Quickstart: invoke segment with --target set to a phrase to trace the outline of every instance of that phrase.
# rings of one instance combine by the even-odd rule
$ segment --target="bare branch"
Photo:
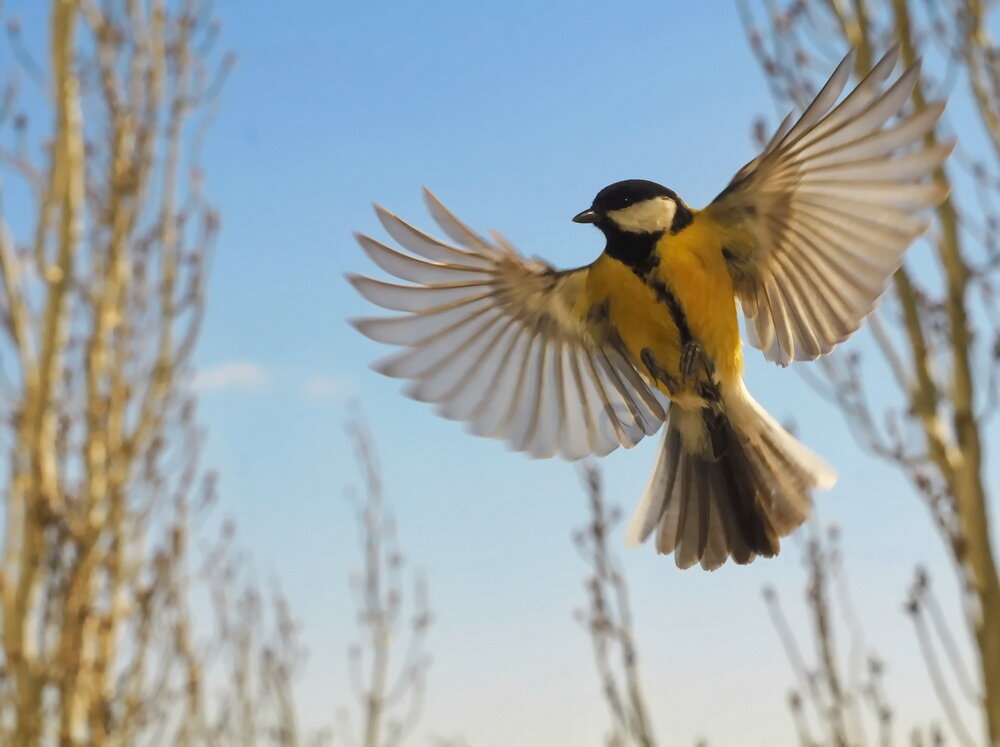
[[[0,384],[4,444],[8,448],[0,577],[0,743],[13,745],[292,744],[302,741],[290,688],[301,657],[295,626],[280,593],[262,596],[244,570],[228,525],[196,574],[192,544],[212,502],[214,477],[203,473],[199,460],[202,441],[189,388],[190,356],[205,306],[206,264],[218,221],[201,192],[191,151],[208,99],[191,102],[188,82],[221,65],[192,50],[208,6],[200,0],[52,0],[48,69],[35,71],[50,84],[53,130],[48,136],[27,138],[27,118],[17,110],[16,86],[7,86],[0,105],[0,126],[13,128],[15,147],[0,151],[0,177],[26,180],[37,203],[37,222],[19,243],[0,205],[0,357],[5,365]],[[212,618],[195,620],[191,598],[197,589],[212,596],[217,630],[206,633]],[[14,50],[24,69],[36,64],[29,50]]]
[[[402,743],[415,729],[421,714],[429,659],[425,652],[425,639],[432,621],[425,580],[419,576],[415,583],[410,620],[403,623],[404,598],[402,576],[405,561],[398,549],[394,522],[385,507],[380,469],[371,435],[359,417],[349,424],[348,431],[364,481],[364,501],[359,505],[358,516],[363,563],[360,571],[352,576],[363,642],[350,649],[351,682],[361,706],[362,726],[360,739],[355,738],[347,710],[343,712],[339,729],[347,742],[372,747],[393,747]],[[408,643],[398,666],[391,667],[395,641],[401,637],[404,627],[409,629]]]
[[[585,582],[588,598],[588,609],[577,614],[590,634],[603,695],[612,715],[613,729],[608,738],[609,744],[652,747],[655,743],[638,667],[638,655],[634,641],[631,611],[626,581],[617,561],[608,547],[608,536],[618,520],[618,511],[605,506],[599,471],[591,465],[584,465],[582,470],[589,496],[590,521],[585,529],[575,534],[574,541],[590,572]]]
[[[935,83],[926,78],[933,65],[926,65],[913,93],[913,109],[927,107],[931,92],[946,91],[966,100],[978,114],[979,133],[958,132],[962,146],[952,161],[971,178],[974,199],[967,200],[960,182],[937,210],[925,241],[938,262],[931,273],[904,267],[895,274],[891,302],[900,315],[894,320],[883,314],[871,320],[878,360],[862,362],[857,353],[835,354],[843,360],[824,367],[822,388],[841,410],[859,443],[901,470],[929,510],[954,561],[962,592],[961,601],[977,651],[985,735],[979,741],[1000,744],[1000,577],[990,541],[989,496],[983,476],[984,424],[1000,405],[1000,323],[992,287],[999,263],[997,241],[1000,156],[1000,122],[996,114],[1000,100],[1000,52],[990,36],[990,15],[998,6],[978,0],[951,0],[946,4],[911,0],[799,0],[771,10],[763,31],[744,13],[748,36],[777,100],[786,105],[798,101],[788,83],[811,72],[788,39],[814,39],[810,47],[853,47],[857,52],[857,73],[866,73],[877,54],[891,43],[899,44],[902,61],[908,66],[938,50],[943,56],[944,77]],[[863,391],[886,371],[899,397],[897,405],[885,404],[883,417],[874,412]],[[967,148],[985,132],[990,152],[974,153]],[[953,186],[950,174],[942,167],[933,180],[948,191]],[[969,121],[949,120],[950,127],[969,129]],[[932,144],[941,136],[933,131],[926,136]],[[856,373],[865,364],[868,376]],[[963,692],[972,684],[966,676]]]

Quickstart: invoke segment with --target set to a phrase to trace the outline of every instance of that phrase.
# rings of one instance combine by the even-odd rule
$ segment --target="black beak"
[[[595,223],[598,218],[597,213],[592,209],[588,209],[581,212],[572,218],[572,221],[578,223]]]

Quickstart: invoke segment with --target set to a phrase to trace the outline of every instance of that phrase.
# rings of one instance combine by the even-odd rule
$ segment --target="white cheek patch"
[[[634,233],[652,233],[666,231],[671,227],[677,208],[676,203],[668,197],[662,196],[640,202],[623,209],[610,211],[606,214],[622,229]]]

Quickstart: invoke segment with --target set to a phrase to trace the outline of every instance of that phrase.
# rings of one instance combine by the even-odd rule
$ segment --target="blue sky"
[[[217,0],[225,46],[240,56],[205,151],[208,192],[224,217],[211,283],[209,314],[198,354],[202,388],[201,416],[208,432],[206,462],[221,473],[222,510],[235,517],[258,576],[281,581],[301,622],[310,657],[299,691],[308,725],[331,724],[336,706],[351,704],[345,656],[355,630],[346,577],[357,561],[355,521],[344,489],[358,482],[344,431],[348,400],[358,399],[379,442],[387,491],[406,556],[427,575],[436,620],[428,645],[433,657],[426,711],[415,741],[459,733],[474,745],[598,744],[607,723],[585,635],[571,614],[583,603],[583,573],[569,534],[586,520],[584,494],[572,465],[531,461],[496,442],[474,438],[398,393],[398,382],[378,377],[367,364],[389,352],[359,336],[344,319],[372,312],[342,279],[343,272],[373,271],[349,235],[355,229],[382,236],[369,204],[376,200],[418,225],[429,227],[419,194],[425,183],[471,226],[501,229],[523,252],[566,267],[590,261],[602,248],[598,232],[569,222],[602,186],[622,178],[647,178],[666,183],[697,207],[707,202],[754,153],[749,132],[753,116],[775,112],[733,8],[721,3],[328,2],[312,0],[287,3]],[[763,585],[776,586],[799,627],[803,584],[800,541],[792,540],[778,559],[715,572],[680,571],[649,548],[620,552],[629,573],[642,663],[657,731],[666,743],[691,744],[698,735],[728,746],[790,743],[793,729],[784,702],[792,678],[760,597]],[[902,724],[925,723],[936,710],[901,603],[915,563],[929,564],[946,587],[950,571],[925,511],[895,474],[857,449],[839,418],[793,371],[777,369],[749,350],[747,380],[756,397],[780,419],[795,418],[801,438],[838,467],[842,482],[817,500],[820,516],[841,526],[855,600],[869,639],[888,662],[888,685]],[[648,477],[656,439],[602,460],[609,497],[629,513]],[[45,20],[33,2],[8,4],[36,27]]]

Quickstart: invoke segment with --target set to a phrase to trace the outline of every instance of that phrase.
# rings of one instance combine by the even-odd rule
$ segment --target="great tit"
[[[813,490],[832,487],[836,473],[785,430],[750,395],[743,382],[737,301],[745,317],[748,341],[778,365],[821,357],[854,333],[882,295],[907,249],[928,225],[919,213],[940,203],[948,193],[933,177],[955,145],[930,136],[945,105],[941,101],[901,115],[920,73],[915,65],[889,84],[898,53],[893,49],[840,101],[855,61],[850,53],[800,117],[788,116],[764,148],[704,210],[691,209],[675,192],[652,181],[626,180],[607,186],[573,221],[595,225],[606,237],[605,251],[591,264],[567,271],[523,257],[499,233],[483,238],[453,216],[429,191],[425,195],[429,211],[453,244],[431,237],[377,205],[375,212],[390,236],[413,254],[404,254],[366,235],[356,235],[361,247],[378,266],[408,285],[349,275],[354,287],[369,301],[403,315],[353,321],[367,337],[405,349],[375,366],[383,374],[412,380],[406,394],[434,405],[443,417],[466,422],[473,434],[500,438],[535,457],[562,456],[571,460],[632,446],[667,423],[651,478],[627,531],[626,542],[636,546],[655,531],[657,552],[674,553],[677,566],[716,569],[730,557],[740,564],[779,553],[779,541],[808,518]]]

